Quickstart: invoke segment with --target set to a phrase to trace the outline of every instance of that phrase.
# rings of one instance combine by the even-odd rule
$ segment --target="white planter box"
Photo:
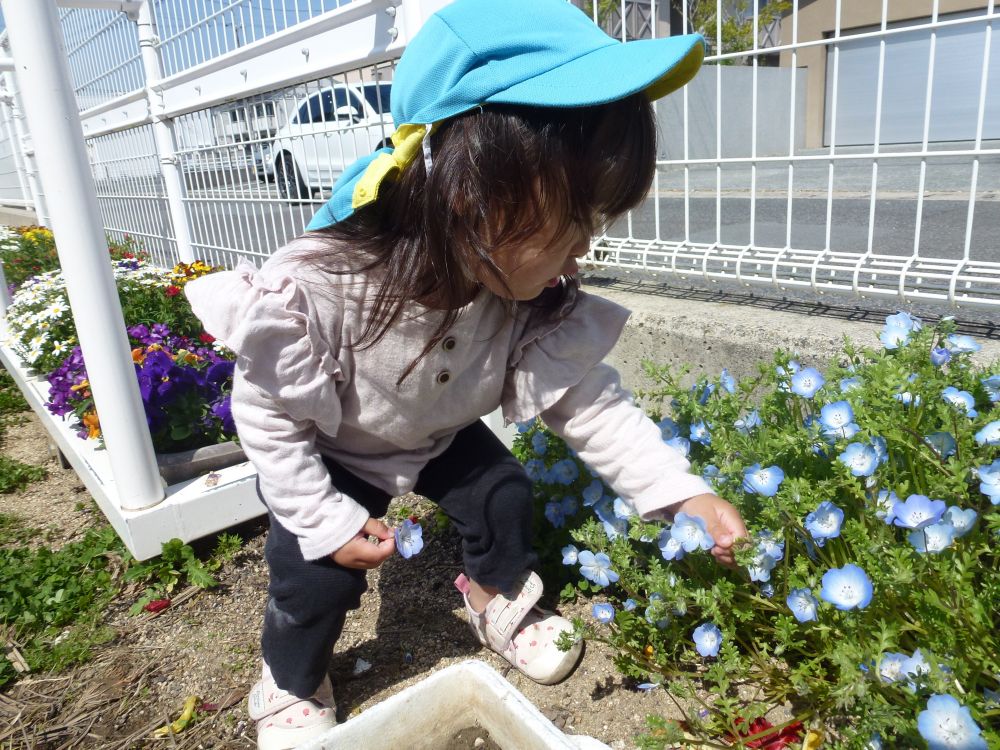
[[[168,485],[164,480],[165,499],[152,507],[134,511],[123,509],[118,486],[114,479],[107,451],[100,448],[97,440],[81,440],[70,427],[67,419],[53,415],[47,408],[49,383],[30,372],[12,350],[0,343],[0,361],[11,374],[49,435],[91,494],[123,542],[137,559],[144,560],[160,554],[162,543],[176,537],[187,543],[264,514],[266,510],[256,494],[256,472],[248,460],[216,470],[210,482],[205,475]],[[6,322],[0,316],[0,342],[7,336]]]
[[[469,660],[444,669],[367,710],[326,733],[323,737],[300,746],[298,750],[342,750],[346,748],[372,748],[375,737],[379,748],[404,748],[408,750],[438,750],[461,729],[477,725],[485,729],[495,743],[505,750],[608,750],[608,746],[588,736],[564,734],[515,688],[484,662]]]

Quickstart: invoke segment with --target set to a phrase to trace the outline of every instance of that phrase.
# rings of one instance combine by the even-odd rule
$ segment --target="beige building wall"
[[[795,55],[795,65],[807,76],[806,97],[805,148],[819,148],[823,146],[825,111],[826,65],[828,45],[816,45],[798,49]],[[824,39],[833,35],[836,23],[836,0],[799,0],[797,31],[797,43]],[[875,0],[841,0],[841,31],[882,24],[882,3]],[[889,0],[887,23],[917,19],[930,19],[934,4],[933,0]],[[939,16],[957,12],[984,9],[988,5],[982,0],[938,0]],[[790,14],[782,20],[781,45],[793,43],[793,20]],[[779,64],[785,68],[792,65],[793,55],[791,51],[782,51]]]

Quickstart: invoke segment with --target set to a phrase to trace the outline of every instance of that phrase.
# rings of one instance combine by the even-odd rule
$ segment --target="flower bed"
[[[137,379],[154,448],[159,454],[184,451],[231,441],[236,433],[229,409],[234,356],[206,333],[181,292],[185,282],[216,270],[200,261],[164,269],[150,265],[144,253],[130,240],[109,247],[112,267],[129,338]],[[15,292],[7,314],[10,347],[31,369],[43,374],[50,385],[48,411],[73,419],[78,435],[84,439],[101,439],[100,422],[90,389],[61,271],[57,268],[27,277]],[[16,240],[18,248],[24,250],[26,231]],[[12,264],[16,269],[24,264],[15,253]],[[0,252],[17,253],[16,249],[3,250],[0,238]],[[48,230],[34,229],[36,236]]]
[[[1000,459],[1000,373],[973,367],[969,356],[979,346],[944,323],[932,328],[902,313],[888,317],[879,350],[846,345],[842,361],[824,374],[781,354],[756,377],[737,382],[727,374],[683,389],[677,373],[650,365],[648,372],[661,386],[643,397],[668,442],[689,455],[695,469],[741,510],[752,535],[738,550],[739,569],[730,571],[715,565],[705,550],[713,545],[700,520],[680,514],[670,523],[643,523],[554,436],[539,424],[522,425],[515,449],[535,481],[540,504],[539,546],[549,554],[549,577],[571,578],[562,595],[593,597],[592,620],[577,623],[579,634],[611,644],[620,670],[647,689],[666,689],[686,711],[684,723],[652,719],[646,748],[693,741],[775,748],[826,738],[826,746],[840,748],[915,747],[984,749],[1000,746],[1000,642],[995,621],[1000,604]]]

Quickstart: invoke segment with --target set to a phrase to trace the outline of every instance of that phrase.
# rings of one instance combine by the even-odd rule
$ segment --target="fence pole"
[[[11,145],[11,153],[17,175],[21,197],[27,202],[33,201],[33,197],[30,193],[26,178],[24,161],[19,142],[14,131],[12,123],[11,104],[12,98],[4,88],[4,81],[0,78],[0,117],[2,117],[5,134]]]
[[[24,171],[35,212],[37,223],[44,224],[49,216],[45,199],[38,181],[38,172],[33,145],[29,130],[25,126],[23,122],[24,116],[18,91],[13,74],[9,72],[5,72],[0,75],[10,98],[7,102],[10,112],[18,149],[23,162]]]
[[[159,49],[159,43],[150,0],[143,0],[138,8],[136,21],[141,55],[146,83],[146,95],[150,112],[153,118],[152,127],[167,199],[167,205],[173,227],[179,257],[182,262],[190,263],[195,259],[192,245],[189,219],[184,201],[185,189],[176,151],[176,141],[173,128],[173,120],[162,116],[164,106],[161,94],[156,89],[156,85],[164,77]]]
[[[55,0],[3,0],[3,6],[20,90],[32,92],[23,101],[27,124],[41,147],[36,155],[42,184],[52,202],[51,220],[79,341],[83,351],[121,508],[135,510],[161,503],[164,493],[145,417],[111,265],[94,182],[87,157],[77,105],[70,79]]]

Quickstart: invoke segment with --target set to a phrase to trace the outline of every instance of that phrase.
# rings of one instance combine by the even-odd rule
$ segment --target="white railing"
[[[703,73],[678,96],[659,104],[661,125],[668,135],[651,198],[639,211],[606,231],[594,244],[593,262],[601,266],[663,272],[669,276],[711,283],[734,282],[813,292],[978,306],[1000,305],[1000,249],[996,240],[1000,155],[1000,54],[992,36],[999,20],[993,0],[950,4],[962,11],[943,16],[938,1],[909,4],[814,2],[804,9],[794,0],[782,21],[780,44],[760,47],[762,24],[756,2],[748,26],[751,49],[731,49],[719,23]],[[725,2],[684,2],[683,32],[698,8],[724,15]],[[778,89],[784,102],[761,103]],[[774,148],[775,133],[784,138],[784,147]]]
[[[1000,251],[993,240],[1000,228],[1000,53],[992,37],[1000,18],[992,0],[953,1],[944,15],[939,0],[905,4],[788,0],[781,14],[753,2],[744,11],[724,0],[622,0],[573,0],[607,30],[627,39],[699,31],[707,34],[711,52],[699,77],[681,92],[657,104],[662,140],[658,172],[650,197],[636,211],[595,239],[591,262],[610,269],[639,269],[724,286],[736,283],[816,293],[983,306],[1000,305]],[[119,11],[77,7],[61,10],[63,32],[108,232],[136,236],[162,261],[198,256],[225,263],[237,256],[265,257],[300,231],[337,176],[339,147],[362,138],[361,129],[322,118],[322,134],[294,132],[289,123],[306,92],[391,76],[391,62],[405,47],[398,40],[367,55],[356,43],[379,28],[398,33],[406,25],[386,15],[395,5],[333,0],[154,0],[143,43],[134,19]],[[277,136],[299,142],[295,173],[316,172],[308,194],[293,203],[282,197],[273,178],[273,146]],[[0,127],[0,199],[31,204],[27,158],[19,170]],[[155,74],[143,56],[143,47],[155,57]]]

